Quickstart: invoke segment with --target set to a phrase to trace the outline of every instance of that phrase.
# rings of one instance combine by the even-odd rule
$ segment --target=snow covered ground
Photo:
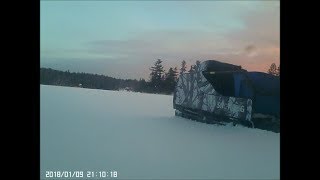
[[[280,134],[257,129],[241,127],[208,125],[174,116],[174,111],[172,107],[172,96],[137,93],[133,92],[123,92],[52,86],[41,85],[40,123],[41,137],[41,178],[45,178],[45,171],[104,171],[117,170],[119,179],[261,179],[280,179]]]

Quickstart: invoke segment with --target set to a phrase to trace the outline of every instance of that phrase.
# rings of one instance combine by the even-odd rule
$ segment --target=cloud
[[[257,48],[253,45],[249,45],[245,47],[245,53],[246,53],[248,57],[254,57],[258,55]]]

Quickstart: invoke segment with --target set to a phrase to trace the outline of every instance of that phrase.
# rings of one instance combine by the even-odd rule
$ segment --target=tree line
[[[121,79],[113,78],[108,76],[95,74],[73,72],[56,70],[49,68],[40,68],[40,84],[49,85],[66,86],[75,87],[79,87],[95,89],[112,90],[127,90],[131,91],[148,93],[169,94],[173,94],[179,75],[186,72],[191,72],[195,71],[195,67],[199,66],[201,62],[200,61],[196,61],[195,65],[191,65],[188,71],[186,61],[183,60],[179,69],[179,71],[177,67],[171,67],[166,71],[161,63],[164,62],[160,59],[157,59],[152,67],[150,67],[150,75],[149,80],[142,79],[142,78],[138,80],[134,79]],[[273,62],[268,71],[268,73],[273,75],[280,76],[280,66],[277,67]]]
[[[65,71],[56,70],[49,68],[40,68],[40,84],[49,85],[65,86],[76,87],[80,87],[93,89],[114,90],[126,90],[138,92],[152,93],[167,94],[172,94],[174,90],[178,77],[179,73],[177,67],[170,67],[166,72],[162,64],[162,60],[158,59],[150,69],[150,79],[146,80],[142,78],[138,80],[134,79],[118,79],[103,75],[84,73]],[[182,60],[182,66],[180,69],[180,73],[186,72],[186,62]]]

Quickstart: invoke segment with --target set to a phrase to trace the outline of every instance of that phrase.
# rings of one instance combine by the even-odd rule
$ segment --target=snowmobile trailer
[[[231,122],[234,125],[238,124],[249,127],[262,129],[280,133],[280,77],[260,72],[249,72],[241,67],[232,64],[224,63],[214,60],[208,60],[194,66],[194,70],[189,73],[181,73],[174,91],[173,102],[173,107],[175,110],[175,115],[211,124],[219,124],[224,125]]]

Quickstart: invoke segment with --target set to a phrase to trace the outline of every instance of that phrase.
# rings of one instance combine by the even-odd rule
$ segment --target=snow
[[[197,122],[174,116],[174,110],[172,106],[172,96],[119,91],[112,91],[41,85],[40,108],[40,122],[41,178],[45,178],[45,171],[106,171],[117,170],[119,179],[261,179],[280,179],[280,134],[262,130],[229,125],[225,126],[211,125]]]

